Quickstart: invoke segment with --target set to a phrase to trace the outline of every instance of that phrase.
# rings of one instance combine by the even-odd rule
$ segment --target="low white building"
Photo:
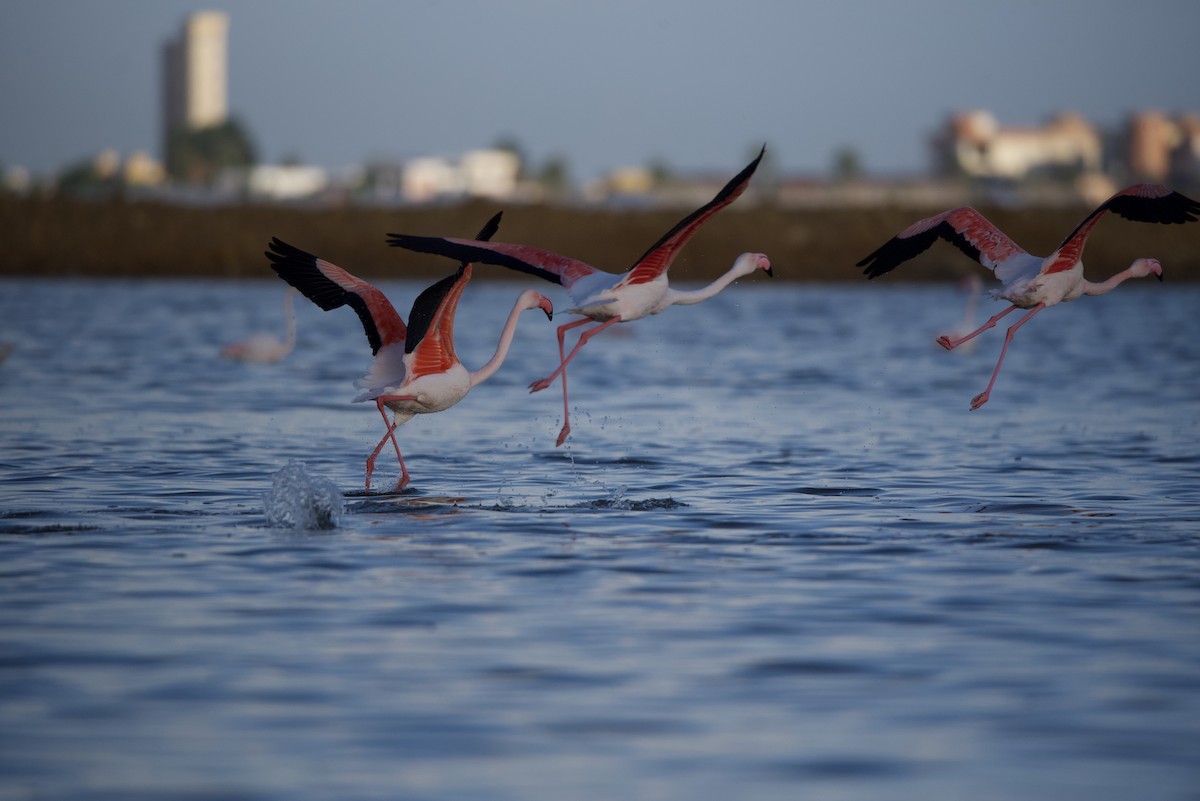
[[[442,157],[421,157],[407,161],[404,165],[401,182],[403,197],[410,202],[426,202],[446,197],[458,197],[464,195],[497,199],[511,198],[517,191],[521,159],[509,150],[488,149],[468,151],[456,163]]]
[[[1101,137],[1092,125],[1079,115],[1067,113],[1058,115],[1042,126],[1000,126],[992,114],[986,111],[973,111],[954,115],[933,142],[943,168],[957,169],[968,176],[1019,180],[1039,171],[1064,170],[1085,174],[1101,171],[1104,146]]]

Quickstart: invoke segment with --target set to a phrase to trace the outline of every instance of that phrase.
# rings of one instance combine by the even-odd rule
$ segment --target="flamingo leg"
[[[1044,304],[1040,303],[1031,309],[1029,313],[1008,329],[999,359],[987,387],[984,392],[974,397],[970,406],[970,410],[976,410],[988,401],[993,386],[997,377],[1006,354],[1007,349],[1016,331],[1040,311],[1045,308]]]
[[[550,376],[531,384],[531,393],[546,388],[560,373],[562,377],[564,416],[564,423],[556,440],[556,447],[561,446],[566,439],[570,432],[567,380],[565,368],[590,338],[622,320],[618,315],[582,333],[569,355],[563,356],[565,331],[570,328],[585,324],[590,318],[585,318],[559,327],[560,365]]]
[[[995,326],[998,320],[1018,308],[1017,306],[1013,305],[992,317],[978,329],[960,338],[954,340],[950,339],[949,335],[943,335],[937,338],[936,342],[948,350],[951,350],[961,344],[972,339],[987,330]]]
[[[394,447],[402,472],[401,477],[393,491],[401,491],[409,482],[410,478],[402,457],[394,432],[398,425],[388,419],[385,407],[386,402],[402,400],[415,400],[415,396],[386,395],[376,398],[376,405],[387,427],[387,431],[376,446],[366,462],[366,471],[365,490],[369,493],[371,476],[374,470],[375,460],[386,443],[390,439]]]
[[[592,320],[586,317],[558,326],[557,335],[560,354],[560,366],[547,377],[532,382],[529,386],[530,392],[536,392],[549,387],[553,381],[564,369],[568,360],[565,354],[565,334],[567,330],[584,325]],[[578,343],[572,352],[572,358],[578,349]]]

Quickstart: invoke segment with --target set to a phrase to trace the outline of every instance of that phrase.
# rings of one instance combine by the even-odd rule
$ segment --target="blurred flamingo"
[[[393,431],[416,415],[444,411],[462,400],[473,388],[498,371],[509,350],[521,312],[539,307],[551,319],[553,310],[550,300],[529,289],[518,297],[503,328],[494,356],[478,370],[468,371],[459,360],[453,346],[453,328],[459,299],[472,274],[471,264],[463,263],[456,273],[423,290],[413,304],[407,325],[380,290],[333,264],[276,239],[271,241],[267,255],[275,272],[325,311],[348,304],[358,314],[375,358],[367,375],[355,383],[362,391],[354,402],[374,401],[388,429],[367,459],[365,486],[368,493],[376,458],[390,438],[403,471],[394,491],[401,491],[411,481]],[[501,216],[497,213],[478,234],[484,241],[496,231]],[[391,422],[385,409],[394,413]]]
[[[1131,221],[1174,224],[1196,221],[1200,203],[1159,184],[1138,184],[1122,189],[1087,215],[1050,256],[1043,258],[1027,253],[973,208],[961,207],[918,221],[859,262],[868,278],[876,278],[927,250],[938,237],[946,240],[993,272],[1003,285],[991,295],[1013,304],[975,330],[960,337],[940,336],[936,342],[951,350],[995,325],[998,320],[1018,308],[1031,310],[1008,329],[998,361],[985,391],[974,397],[970,406],[973,411],[987,402],[1014,333],[1042,309],[1086,295],[1104,295],[1128,279],[1154,275],[1162,281],[1162,267],[1156,259],[1138,258],[1126,269],[1097,284],[1083,278],[1082,252],[1088,236],[1105,212],[1110,211]]]
[[[620,322],[628,322],[661,312],[670,306],[698,303],[714,296],[735,280],[761,270],[772,276],[769,259],[761,253],[742,253],[728,271],[706,287],[693,291],[679,291],[669,287],[667,271],[679,251],[705,222],[744,193],[765,151],[765,145],[756,158],[722,188],[712,200],[687,216],[663,236],[623,274],[609,273],[572,258],[529,246],[449,238],[389,234],[389,244],[415,251],[440,255],[455,259],[493,264],[532,274],[561,285],[569,292],[575,306],[568,310],[582,318],[562,325],[557,330],[561,364],[550,375],[530,384],[531,393],[547,388],[561,373],[563,388],[564,423],[555,444],[562,445],[570,431],[566,367],[583,345],[595,335]],[[600,324],[581,334],[570,354],[565,354],[565,332],[594,320]]]
[[[963,312],[963,318],[943,335],[951,339],[962,337],[976,329],[976,315],[982,291],[982,280],[976,273],[971,273],[960,282],[959,288],[967,294]],[[959,347],[959,352],[973,351],[977,344],[977,340],[964,341]]]
[[[290,288],[285,291],[283,303],[286,333],[283,341],[272,335],[265,333],[256,333],[245,339],[225,346],[220,352],[222,357],[249,363],[271,363],[278,362],[291,353],[294,348],[296,339],[296,327],[294,315],[293,300],[294,290]]]

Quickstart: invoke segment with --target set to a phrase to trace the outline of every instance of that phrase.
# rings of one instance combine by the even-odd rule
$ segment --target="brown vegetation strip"
[[[378,208],[355,206],[316,209],[274,205],[192,207],[120,200],[106,201],[0,197],[0,276],[33,276],[271,278],[263,250],[273,235],[369,278],[427,277],[444,274],[449,267],[438,259],[388,248],[385,233],[469,236],[503,204],[480,202],[421,208]],[[909,224],[940,209],[797,210],[745,203],[724,211],[703,228],[681,254],[671,272],[676,280],[707,280],[725,271],[740,252],[751,250],[769,254],[777,277],[785,280],[862,281],[856,262]],[[689,210],[615,210],[509,205],[497,240],[531,244],[577,257],[604,269],[621,272]],[[1125,268],[1136,257],[1158,257],[1169,281],[1200,280],[1200,225],[1172,226],[1131,223],[1111,215],[1098,226],[1085,253],[1086,276],[1096,281]],[[1015,210],[980,208],[990,219],[1031,252],[1047,256],[1090,209]],[[884,281],[948,280],[970,273],[972,264],[950,245],[940,243]],[[498,268],[483,273],[495,277],[520,278]]]

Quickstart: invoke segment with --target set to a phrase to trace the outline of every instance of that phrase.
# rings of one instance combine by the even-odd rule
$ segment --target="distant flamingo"
[[[704,223],[744,192],[765,151],[765,147],[752,162],[724,186],[712,200],[683,219],[657,242],[622,275],[605,272],[578,260],[529,246],[447,238],[389,234],[389,244],[415,251],[435,254],[461,260],[494,264],[529,273],[559,284],[567,290],[576,306],[568,310],[583,318],[561,325],[557,330],[561,365],[547,377],[529,384],[531,392],[544,390],[562,373],[564,422],[555,444],[562,445],[570,431],[566,368],[584,344],[598,333],[620,322],[628,322],[661,312],[672,305],[694,304],[711,298],[737,279],[761,270],[772,276],[769,259],[761,253],[744,253],[737,258],[729,271],[706,287],[691,292],[669,289],[667,271],[678,252]],[[564,337],[568,330],[585,324],[591,320],[601,323],[582,333],[568,356],[565,351]]]
[[[294,290],[290,288],[285,291],[284,302],[284,312],[286,332],[285,339],[281,341],[273,335],[265,333],[254,334],[244,340],[226,345],[220,352],[221,356],[238,361],[250,363],[273,363],[281,360],[293,351],[296,339],[296,328],[293,305]]]
[[[976,273],[971,273],[962,280],[960,287],[967,295],[962,318],[955,326],[945,333],[946,338],[953,339],[974,331],[976,327],[976,314],[982,291],[982,280]],[[977,344],[977,340],[963,341],[960,347],[960,352],[971,351]]]
[[[1137,258],[1129,268],[1098,284],[1083,278],[1082,252],[1087,238],[1106,210],[1133,221],[1172,224],[1196,221],[1200,204],[1162,185],[1140,184],[1123,189],[1091,212],[1048,258],[1028,254],[972,207],[956,208],[915,223],[858,263],[868,278],[876,278],[925,251],[940,236],[994,272],[1003,285],[991,294],[1012,304],[976,330],[958,338],[942,335],[936,342],[950,350],[994,326],[999,319],[1017,308],[1031,310],[1008,330],[998,361],[986,390],[973,398],[970,407],[973,411],[987,402],[1014,333],[1042,309],[1086,295],[1106,294],[1127,279],[1155,274],[1162,281],[1162,267],[1156,259]]]
[[[407,326],[381,291],[333,264],[273,238],[267,256],[277,274],[326,311],[348,304],[359,316],[375,357],[368,374],[355,385],[364,391],[354,401],[374,401],[388,429],[367,460],[365,485],[368,493],[376,457],[390,438],[403,472],[394,490],[401,490],[411,481],[393,431],[416,415],[444,411],[462,400],[472,388],[486,380],[499,369],[509,350],[521,312],[539,307],[551,319],[553,310],[550,300],[530,289],[521,294],[511,310],[492,358],[478,370],[468,371],[459,360],[453,347],[453,327],[458,301],[473,272],[470,264],[463,263],[456,273],[427,288],[415,299]],[[489,238],[498,228],[499,213],[479,233],[480,240]],[[394,413],[390,422],[385,407]]]

